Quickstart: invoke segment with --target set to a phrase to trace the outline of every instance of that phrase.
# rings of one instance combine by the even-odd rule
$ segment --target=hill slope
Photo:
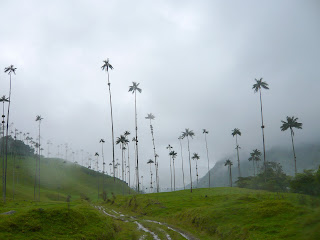
[[[40,187],[41,185],[40,196],[41,200],[47,201],[45,200],[57,201],[65,200],[68,195],[70,195],[71,199],[88,198],[93,200],[98,199],[98,188],[99,186],[100,199],[102,195],[102,180],[103,174],[69,162],[66,162],[61,159],[52,159],[42,158],[40,162]],[[15,199],[28,200],[33,200],[34,194],[35,168],[35,158],[31,157],[18,157],[17,155],[15,166],[15,184],[13,185],[13,157],[8,157],[7,186],[7,197],[9,200],[13,198],[13,188],[15,193]],[[125,194],[129,193],[129,188],[126,183],[118,179],[114,182],[112,177],[105,175],[105,182],[104,184],[105,190],[109,196],[113,193],[116,194]]]

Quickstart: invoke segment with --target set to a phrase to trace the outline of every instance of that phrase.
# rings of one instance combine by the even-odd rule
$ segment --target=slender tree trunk
[[[172,170],[171,159],[171,155],[169,155],[170,163],[170,167],[171,181],[171,193],[172,191]],[[170,148],[169,151],[170,153]]]
[[[189,139],[187,135],[188,146],[189,158],[190,173],[190,182],[191,188],[190,189],[192,194],[192,176],[191,163],[190,148],[189,143]]]
[[[129,195],[131,193],[131,189],[130,176],[130,165],[129,154],[130,156],[129,151],[129,142],[128,144],[128,176],[129,190]]]
[[[291,131],[292,145],[294,157],[295,171],[295,176],[297,173],[296,158],[295,148],[294,147],[294,143],[293,139],[294,133],[292,128],[290,128]]]
[[[232,188],[232,175],[231,164],[229,167],[230,181],[230,185]]]
[[[265,128],[263,118],[263,107],[262,103],[261,88],[259,90],[260,94],[260,98],[261,112],[261,118],[262,124],[261,128],[262,130],[263,144],[264,160],[264,166],[265,178],[265,182],[266,180],[266,156],[265,143],[264,128]]]
[[[113,170],[115,173],[115,168],[114,170],[115,164],[115,158],[114,141],[114,134],[113,117],[112,105],[111,88],[110,86],[111,84],[109,80],[109,73],[107,70],[108,78],[108,85],[109,91],[110,103],[111,119],[112,136],[112,148]],[[115,181],[115,175],[114,177],[114,183]]]
[[[124,156],[123,144],[121,143],[122,157],[122,179],[124,182],[124,161],[123,154]]]
[[[38,164],[38,160],[36,156],[35,161],[35,172],[34,187],[34,201],[36,201],[36,196],[37,182],[37,174]]]
[[[15,149],[16,151],[15,147],[16,149],[16,138],[15,136],[14,146],[13,161],[13,199],[14,201],[15,193],[15,166],[16,154]]]
[[[236,137],[236,146],[237,152],[238,166],[238,176],[241,177],[240,163],[239,156],[239,147],[237,139],[237,134]]]
[[[2,123],[2,142],[1,140],[2,148],[1,147],[2,155],[2,187],[3,199],[5,202],[5,182],[4,177],[5,173],[4,175],[5,167],[5,141],[4,143],[5,139],[5,123],[4,118],[5,120],[4,109],[4,103],[3,101],[3,106]]]
[[[6,183],[7,169],[7,165],[8,149],[8,143],[9,127],[9,117],[10,113],[11,97],[11,72],[10,75],[10,83],[9,96],[8,100],[9,100],[8,104],[7,121],[6,126],[7,124],[6,131],[6,156],[5,160],[4,177],[4,202],[6,202]]]
[[[254,161],[256,160],[252,160],[253,164],[253,169],[254,175],[255,177],[255,168]]]
[[[182,149],[182,145],[180,137],[179,140],[181,149],[181,153],[182,165],[183,181],[184,189],[185,191],[185,186],[184,171],[184,165],[183,160]]]
[[[38,167],[38,201],[40,201],[40,167],[41,151],[41,142],[40,135],[41,137],[40,131],[41,119],[39,122],[39,158],[38,162],[39,160]]]
[[[198,187],[198,173],[197,160],[195,160],[196,162],[196,170],[197,184],[197,189]]]
[[[137,123],[137,115],[136,100],[136,90],[135,93],[135,120],[136,130],[135,128],[136,132],[136,154],[137,170],[137,188],[139,193],[140,188],[139,187],[139,166],[138,151],[138,139],[137,132],[138,128]]]
[[[209,189],[210,187],[210,174],[209,159],[208,148],[206,135],[207,135],[205,132],[205,136],[206,148],[207,153],[208,165],[208,174],[209,180],[208,185],[209,183]]]
[[[173,169],[174,183],[174,192],[175,190],[175,171],[174,158],[172,158],[173,165]]]
[[[104,187],[105,173],[105,164],[104,157],[103,146],[103,142],[101,142],[102,146],[102,151],[103,165],[103,169],[102,184],[102,192],[104,195]]]
[[[150,126],[152,138],[153,146],[154,155],[155,163],[156,180],[157,190],[158,193],[159,191],[159,184],[158,179],[159,181],[158,177],[159,178],[158,174],[158,170],[157,165],[158,167],[156,153],[155,143],[153,129],[152,123],[150,118]]]

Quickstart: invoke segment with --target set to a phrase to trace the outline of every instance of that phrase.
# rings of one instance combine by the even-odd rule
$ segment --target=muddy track
[[[112,209],[105,208],[101,206],[93,206],[97,209],[102,212],[106,215],[120,221],[133,223],[137,225],[137,230],[145,233],[138,240],[144,240],[147,236],[151,236],[155,240],[176,240],[180,239],[193,240],[198,240],[189,234],[174,227],[166,223],[150,220],[144,219],[140,219],[135,216],[128,216],[116,211]]]

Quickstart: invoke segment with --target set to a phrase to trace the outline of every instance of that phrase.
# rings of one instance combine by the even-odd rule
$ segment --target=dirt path
[[[115,219],[125,222],[135,223],[137,226],[137,230],[144,233],[139,240],[142,240],[147,238],[155,240],[181,240],[179,239],[188,240],[198,240],[190,235],[165,223],[151,220],[143,219],[139,219],[138,217],[125,215],[120,212],[100,206],[95,206],[95,208],[102,212],[106,215]]]

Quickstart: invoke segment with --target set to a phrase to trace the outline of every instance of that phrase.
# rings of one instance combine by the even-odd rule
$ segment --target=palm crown
[[[108,59],[103,61],[103,66],[101,67],[103,71],[104,70],[108,72],[110,67],[111,71],[113,68],[113,67],[109,62],[109,58],[106,58]]]
[[[127,136],[131,134],[129,131],[125,131],[124,134],[124,136]]]
[[[193,153],[192,159],[195,160],[199,160],[200,158],[200,157],[197,153]]]
[[[42,115],[37,115],[36,118],[35,122],[36,121],[40,121],[44,119],[40,116]]]
[[[232,135],[233,137],[237,135],[241,136],[241,131],[237,128],[236,128],[232,130]]]
[[[99,156],[99,155],[96,151],[95,156]]]
[[[259,90],[259,89],[263,88],[265,89],[269,89],[268,84],[268,83],[262,81],[262,78],[258,79],[260,80],[255,79],[256,82],[253,86],[254,92],[258,92]]]
[[[230,159],[226,160],[225,165],[226,166],[230,166],[230,167],[234,164],[229,160]]]
[[[148,164],[154,163],[154,161],[150,159],[149,159],[147,163]]]
[[[103,143],[105,142],[104,139],[102,139],[98,142]]]
[[[4,71],[4,72],[9,74],[14,73],[15,75],[15,72],[17,68],[16,69],[13,65],[9,65],[11,66],[5,68]]]
[[[147,119],[154,120],[155,118],[155,116],[151,113],[147,115],[148,116],[144,118]]]
[[[138,87],[140,83],[132,82],[133,85],[131,86],[129,86],[129,92],[135,93],[137,90],[140,94],[142,91],[142,89]]]
[[[0,98],[0,102],[9,102],[9,99],[4,96],[6,95],[4,95]]]
[[[287,122],[283,121],[280,121],[283,123],[281,127],[280,126],[281,130],[281,131],[285,131],[290,128],[292,131],[292,128],[302,129],[302,123],[297,122],[298,118],[293,117],[295,116],[289,117],[287,115]]]
[[[173,151],[172,150],[169,154],[174,160],[177,156],[177,152]]]
[[[203,129],[203,134],[208,134],[209,132],[205,129]]]
[[[126,144],[128,141],[124,135],[119,135],[121,136],[117,138],[116,143],[117,144],[121,144],[119,143]]]
[[[185,132],[182,132],[182,138],[189,137],[193,138],[193,136],[195,136],[194,132],[193,131],[188,129],[187,127],[185,130]]]

